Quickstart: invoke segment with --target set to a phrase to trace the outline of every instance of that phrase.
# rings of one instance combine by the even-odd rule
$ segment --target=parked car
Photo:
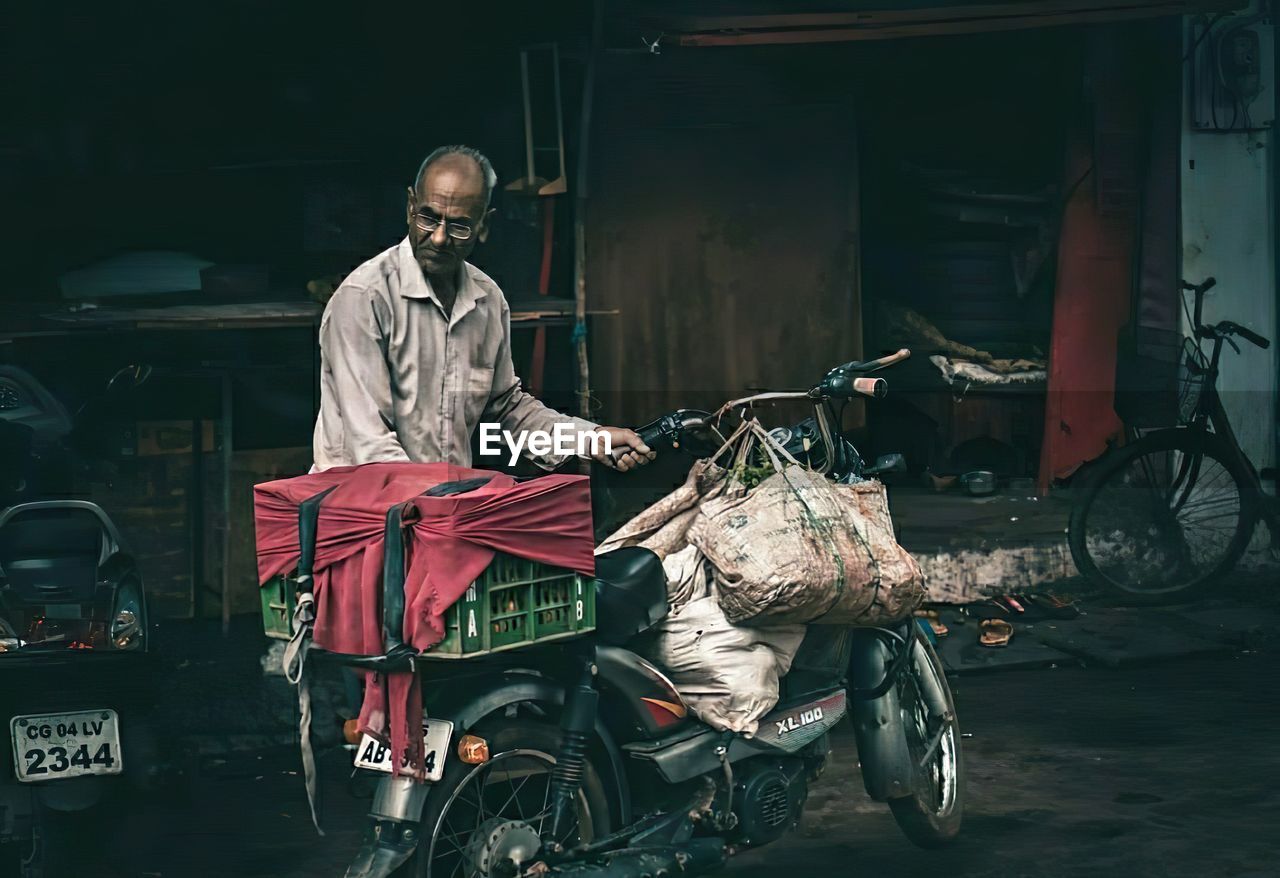
[[[102,816],[119,808],[107,804],[131,787],[148,785],[156,775],[160,751],[149,717],[155,688],[145,589],[139,571],[114,523],[103,509],[86,499],[44,499],[37,475],[52,458],[60,466],[71,466],[65,441],[73,426],[63,407],[31,374],[12,367],[0,367],[0,552],[0,721],[0,859],[0,872],[34,878],[84,874],[83,855],[93,856],[94,841],[107,825]]]

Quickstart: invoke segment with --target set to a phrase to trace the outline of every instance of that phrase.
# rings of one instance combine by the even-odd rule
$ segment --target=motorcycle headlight
[[[138,650],[144,647],[146,636],[146,622],[145,605],[140,586],[136,581],[129,581],[122,585],[116,595],[115,608],[110,626],[110,639],[113,646],[121,650]]]

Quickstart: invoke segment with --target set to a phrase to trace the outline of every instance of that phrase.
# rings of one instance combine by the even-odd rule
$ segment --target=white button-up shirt
[[[552,431],[557,423],[571,424],[575,431],[597,429],[595,424],[556,412],[523,391],[513,368],[510,339],[510,308],[496,283],[473,265],[462,263],[463,278],[449,316],[416,261],[408,238],[358,267],[338,288],[325,309],[320,328],[321,364],[321,404],[313,441],[314,468],[392,461],[443,462],[471,466],[471,436],[482,422],[495,422],[513,434],[534,430]],[[553,454],[531,455],[525,455],[544,468],[552,468],[564,459]]]

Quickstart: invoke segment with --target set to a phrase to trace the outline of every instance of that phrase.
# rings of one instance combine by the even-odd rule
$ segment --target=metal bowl
[[[995,493],[996,489],[996,477],[993,472],[982,470],[965,473],[960,480],[966,491],[972,496],[983,496]]]

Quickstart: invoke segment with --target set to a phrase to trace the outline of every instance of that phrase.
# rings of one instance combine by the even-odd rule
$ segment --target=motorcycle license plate
[[[117,713],[113,710],[103,709],[71,713],[14,717],[10,724],[16,773],[18,781],[30,783],[89,775],[119,775],[123,769]]]
[[[452,736],[453,725],[450,721],[436,720],[426,720],[424,724],[424,756],[425,780],[429,782],[437,782],[442,778],[449,744]],[[355,767],[388,773],[393,770],[391,749],[369,734],[365,734],[357,747],[354,762]]]

